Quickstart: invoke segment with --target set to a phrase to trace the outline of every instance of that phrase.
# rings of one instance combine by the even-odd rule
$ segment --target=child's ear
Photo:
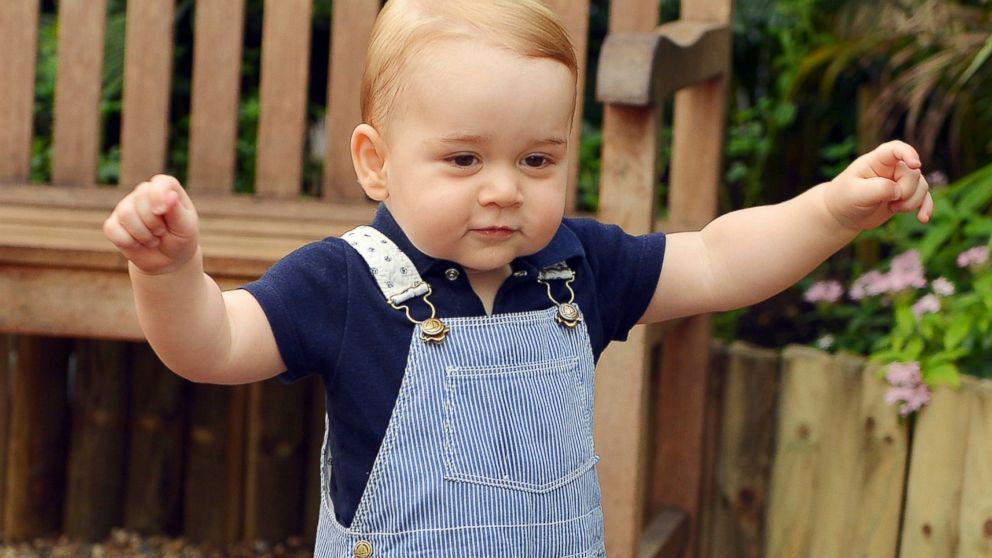
[[[357,126],[353,132],[350,145],[353,164],[360,184],[368,197],[376,201],[384,201],[388,196],[388,191],[386,187],[385,164],[385,144],[381,134],[375,128],[368,124],[362,123]]]

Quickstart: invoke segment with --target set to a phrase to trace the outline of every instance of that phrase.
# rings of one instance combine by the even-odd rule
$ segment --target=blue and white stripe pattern
[[[605,556],[601,505],[592,440],[593,358],[585,324],[569,330],[555,322],[556,307],[534,312],[445,319],[451,330],[444,344],[432,345],[412,337],[405,375],[388,428],[352,525],[348,529],[336,522],[329,491],[330,456],[325,454],[322,466],[322,501],[315,554],[318,558],[365,556],[369,548],[374,558],[436,556],[438,551],[461,557],[591,558]]]

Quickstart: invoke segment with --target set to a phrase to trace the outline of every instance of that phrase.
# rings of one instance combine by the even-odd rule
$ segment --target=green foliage
[[[810,110],[810,102],[803,98],[798,87],[800,62],[818,47],[833,40],[823,30],[837,3],[829,0],[759,0],[735,5],[733,55],[734,65],[726,152],[727,168],[725,175],[726,185],[722,195],[723,211],[781,200],[794,194],[782,182],[785,178],[782,161],[788,152],[784,148],[796,138],[790,137],[799,117]]]
[[[987,131],[992,123],[989,99],[992,88],[992,31],[992,3],[956,0],[883,0],[874,3],[850,2],[837,15],[832,40],[819,46],[800,63],[802,81],[818,82],[823,95],[835,94],[842,81],[870,84],[871,98],[860,118],[862,126],[885,136],[897,133],[915,145],[925,160],[943,160],[942,166],[959,175],[973,170],[992,153],[992,135]]]
[[[949,186],[935,191],[935,211],[930,225],[920,225],[911,215],[899,214],[874,235],[892,247],[896,255],[878,269],[861,274],[852,271],[851,276],[860,276],[852,282],[846,299],[828,300],[820,298],[815,307],[822,347],[865,354],[880,362],[919,363],[924,381],[931,386],[940,384],[956,386],[962,373],[992,378],[992,334],[992,266],[987,259],[992,242],[992,164]]]
[[[603,138],[602,130],[584,122],[583,127],[582,140],[579,147],[579,171],[577,183],[577,206],[581,211],[594,212],[598,209],[598,189],[601,172],[601,166],[600,153],[602,148]]]

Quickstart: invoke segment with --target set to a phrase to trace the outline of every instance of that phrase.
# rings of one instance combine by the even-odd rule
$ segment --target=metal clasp
[[[395,309],[404,311],[408,320],[419,326],[421,340],[430,344],[439,344],[444,341],[449,331],[449,327],[436,317],[436,309],[433,304],[429,301],[429,297],[432,293],[431,287],[427,283],[427,291],[423,296],[423,302],[430,308],[431,314],[427,319],[420,321],[412,317],[408,304],[396,304],[389,300],[386,301]]]
[[[570,296],[568,301],[562,303],[557,301],[553,296],[550,283],[543,278],[539,278],[538,282],[546,285],[548,298],[557,306],[557,312],[555,316],[556,321],[568,329],[574,329],[582,321],[582,317],[578,308],[574,303],[575,293],[570,284],[575,280],[574,272],[569,278],[565,280],[565,284]]]

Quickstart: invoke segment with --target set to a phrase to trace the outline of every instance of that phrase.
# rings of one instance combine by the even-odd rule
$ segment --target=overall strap
[[[342,235],[342,239],[349,243],[362,257],[366,262],[375,280],[387,301],[393,305],[398,306],[410,299],[429,293],[429,285],[422,279],[411,260],[390,240],[378,230],[370,226],[362,225]]]

